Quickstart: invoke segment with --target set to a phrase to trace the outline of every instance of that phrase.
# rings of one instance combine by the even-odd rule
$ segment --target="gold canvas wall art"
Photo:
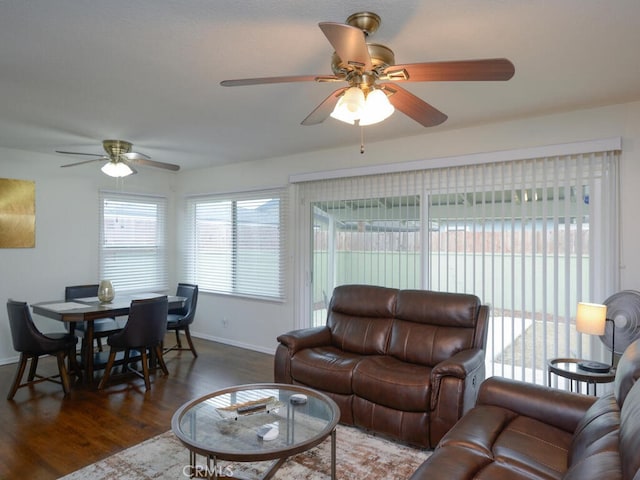
[[[0,248],[35,248],[35,182],[22,180],[0,178]]]

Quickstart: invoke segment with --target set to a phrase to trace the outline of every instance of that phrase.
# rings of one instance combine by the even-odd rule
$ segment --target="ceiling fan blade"
[[[135,159],[130,159],[126,162],[129,166],[136,165],[148,166],[166,169],[168,170],[177,171],[180,169],[180,166],[178,165],[162,162],[152,160],[148,158],[137,158]]]
[[[106,161],[110,159],[107,157],[99,157],[101,158],[96,158],[88,160],[78,162],[69,164],[61,165],[62,168],[67,167],[71,167],[81,165],[98,161]]]
[[[103,154],[83,153],[79,152],[63,151],[56,150],[55,152],[57,153],[69,155],[81,155],[86,156],[101,157],[104,155]]]
[[[220,82],[220,85],[225,86],[243,86],[265,84],[299,82],[314,81],[318,78],[326,78],[326,75],[300,75],[296,76],[288,76],[270,77],[252,78],[242,79],[224,80]]]
[[[306,126],[320,124],[329,117],[341,95],[349,87],[344,87],[333,92],[309,114],[301,123],[301,124]]]
[[[359,28],[344,24],[331,22],[320,22],[319,26],[333,47],[337,54],[344,63],[348,64],[368,70],[372,69],[371,59],[367,45],[364,31]]]
[[[126,153],[120,154],[128,160],[151,159],[151,157],[145,154],[144,154],[137,152],[130,152]]]
[[[511,79],[515,72],[514,65],[508,60],[503,58],[489,59],[457,61],[417,63],[391,66],[386,68],[383,74],[387,76],[387,80],[416,82],[425,81],[505,81]]]
[[[386,92],[392,93],[388,97],[391,104],[400,111],[425,127],[429,127],[438,125],[444,122],[448,117],[434,107],[425,102],[405,89],[396,84],[389,83],[380,84]]]

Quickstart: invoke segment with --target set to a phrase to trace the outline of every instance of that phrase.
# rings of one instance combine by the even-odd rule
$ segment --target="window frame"
[[[188,281],[198,284],[201,291],[217,294],[271,301],[282,302],[286,300],[286,287],[288,198],[286,189],[282,187],[248,192],[237,192],[221,194],[207,194],[187,197],[185,201],[186,224],[183,275]],[[230,270],[226,272],[221,272],[214,269],[222,266],[222,261],[216,265],[202,261],[202,255],[215,256],[214,246],[206,250],[200,247],[204,239],[199,232],[203,226],[198,218],[198,207],[211,204],[229,204],[229,216],[228,223],[221,219],[219,224],[226,232],[217,232],[218,238],[226,238],[228,233],[229,261],[224,263]],[[275,223],[262,222],[254,223],[259,230],[260,225],[267,226],[270,233],[269,238],[277,243],[276,249],[265,247],[255,237],[250,243],[243,242],[242,224],[239,220],[238,205],[243,203],[253,204],[255,210],[264,207],[266,212],[270,209],[277,208],[278,221],[274,229]],[[274,251],[276,256],[274,263],[265,265],[266,270],[259,277],[263,280],[256,282],[244,282],[241,258],[251,246],[257,248],[259,258],[266,252],[273,258]],[[217,273],[229,282],[217,282],[212,277]],[[213,206],[202,213],[211,215],[217,211]],[[277,207],[267,204],[277,200]],[[244,244],[248,249],[240,248]],[[269,276],[274,273],[275,278]]]
[[[168,290],[168,200],[166,196],[101,190],[99,196],[100,223],[99,228],[99,274],[101,279],[110,279],[116,292],[125,292],[130,293],[156,291],[161,292]],[[155,208],[155,216],[153,237],[155,241],[151,243],[140,243],[141,233],[146,233],[147,237],[153,233],[145,231],[144,224],[141,230],[132,234],[133,241],[139,244],[131,243],[127,246],[107,246],[108,239],[111,235],[106,226],[108,211],[107,202],[129,204],[131,208],[121,209],[121,215],[127,214],[135,218],[135,213],[139,214],[138,218],[149,218],[148,213],[152,213]],[[143,251],[147,252],[142,255],[135,255],[135,251]],[[122,242],[127,241],[125,236],[119,239],[111,237]],[[144,206],[145,204],[153,206],[148,211]]]

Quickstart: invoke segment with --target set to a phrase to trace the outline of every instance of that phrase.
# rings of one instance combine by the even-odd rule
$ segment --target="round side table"
[[[586,383],[587,394],[589,394],[589,385],[593,385],[593,394],[597,395],[596,385],[600,383],[610,383],[614,381],[615,377],[615,367],[612,367],[608,372],[602,373],[591,372],[580,368],[579,363],[585,361],[581,359],[571,358],[556,358],[548,361],[548,385],[551,386],[551,374],[553,373],[561,377],[568,379],[570,384],[570,390],[574,392],[574,381],[576,385],[576,391],[580,393],[580,382]]]

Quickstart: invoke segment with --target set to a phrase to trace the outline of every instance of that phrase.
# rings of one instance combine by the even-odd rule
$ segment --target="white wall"
[[[442,131],[432,130],[420,136],[379,143],[367,143],[365,155],[360,155],[358,142],[347,148],[320,151],[286,158],[266,159],[249,163],[185,172],[180,175],[176,191],[177,203],[185,195],[212,192],[240,191],[288,184],[289,175],[370,165],[438,158],[450,156],[584,141],[619,136],[623,137],[623,149],[621,171],[622,248],[621,287],[640,290],[640,255],[634,247],[640,234],[640,222],[636,222],[634,209],[640,204],[640,189],[636,185],[640,178],[640,102],[518,120],[477,127]],[[197,335],[234,344],[248,346],[264,351],[274,351],[278,334],[296,327],[296,292],[304,286],[304,279],[295,277],[296,255],[292,250],[290,257],[288,298],[285,304],[272,304],[218,295],[202,295],[198,307],[199,313],[193,328]],[[292,247],[295,233],[301,226],[292,222],[292,235],[290,239]],[[370,140],[375,138],[375,129],[384,127],[373,127],[367,135]],[[319,126],[299,128],[323,128]]]
[[[97,165],[87,165],[64,169],[60,168],[63,159],[58,155],[43,155],[0,148],[0,177],[35,181],[36,197],[36,248],[12,249],[0,249],[0,357],[0,364],[16,360],[17,355],[12,346],[5,304],[8,298],[32,303],[37,301],[63,299],[65,285],[89,283],[98,283],[98,262],[99,208],[98,193],[100,189],[117,189],[119,184],[101,173]],[[170,183],[176,177],[145,171],[145,175],[133,175],[123,183],[121,188],[127,191],[169,193],[173,188]],[[57,321],[34,316],[34,320],[43,331],[61,331],[65,328]],[[170,230],[174,230],[175,224],[170,220]],[[171,205],[174,195],[169,195]],[[172,205],[169,212],[174,212]]]
[[[370,127],[365,155],[360,154],[357,139],[351,147],[316,152],[295,156],[170,174],[148,170],[125,181],[124,190],[168,194],[170,199],[170,215],[176,218],[175,222],[170,219],[170,232],[179,231],[183,216],[181,201],[185,195],[248,190],[288,185],[289,175],[294,174],[378,164],[437,158],[449,156],[575,142],[617,136],[624,137],[621,171],[621,254],[621,288],[640,290],[640,254],[635,247],[640,231],[635,211],[640,202],[640,102],[504,122],[479,127],[451,130],[426,129],[424,135],[378,143],[371,141],[384,125]],[[60,169],[60,157],[0,149],[0,177],[36,180],[36,249],[0,249],[0,303],[12,298],[29,301],[62,298],[64,285],[98,281],[98,189],[103,188],[116,189],[116,183],[90,167]],[[295,235],[299,227],[292,217],[286,303],[267,302],[201,293],[193,330],[195,335],[268,352],[274,351],[277,335],[296,326],[296,293],[303,285],[293,276],[296,269]],[[0,364],[15,359],[6,316],[6,308],[0,308]],[[178,239],[174,237],[176,256],[172,259],[170,284],[181,280],[177,274],[181,251]],[[39,324],[59,328],[54,321],[38,319]]]

